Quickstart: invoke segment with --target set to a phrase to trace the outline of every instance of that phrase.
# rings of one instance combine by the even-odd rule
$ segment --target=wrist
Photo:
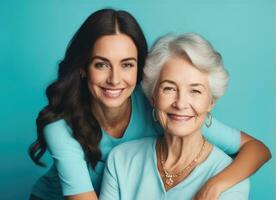
[[[226,190],[227,188],[227,184],[221,179],[214,177],[210,179],[205,183],[208,185],[208,186],[212,188],[212,189],[215,193],[220,194]]]

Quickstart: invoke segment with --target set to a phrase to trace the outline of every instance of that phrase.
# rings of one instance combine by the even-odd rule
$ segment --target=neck
[[[165,132],[164,135],[164,139],[162,142],[163,152],[160,152],[163,154],[164,162],[165,167],[171,171],[176,171],[183,168],[183,166],[186,166],[190,164],[197,156],[201,150],[204,142],[204,138],[202,137],[201,130],[199,130],[196,132],[188,135],[184,137],[173,136],[170,134]]]
[[[92,112],[102,128],[110,135],[114,137],[121,137],[123,134],[129,122],[131,111],[131,104],[130,97],[127,101],[120,106],[115,108],[109,108],[93,103],[92,106]]]

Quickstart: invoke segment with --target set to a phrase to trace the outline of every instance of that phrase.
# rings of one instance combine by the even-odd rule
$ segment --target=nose
[[[175,100],[173,104],[173,107],[179,110],[186,109],[188,108],[190,104],[189,105],[188,98],[185,94],[186,93],[181,92],[177,92],[179,93],[177,94]]]
[[[120,82],[120,71],[119,73],[118,69],[112,68],[109,73],[107,81],[108,84],[114,85],[114,86],[119,84]]]

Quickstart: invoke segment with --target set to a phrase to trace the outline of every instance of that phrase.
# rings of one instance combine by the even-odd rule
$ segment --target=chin
[[[193,134],[193,132],[182,131],[178,131],[172,130],[173,131],[168,131],[171,136],[184,137],[185,137],[189,135]]]
[[[116,108],[122,106],[126,101],[127,103],[127,98],[125,99],[119,99],[113,100],[115,99],[109,100],[105,100],[101,103],[107,108]]]
[[[174,136],[183,137],[193,134],[195,134],[199,129],[198,127],[194,127],[193,125],[193,127],[185,126],[186,125],[182,126],[178,126],[174,125],[169,127],[168,128],[168,132],[169,134]]]

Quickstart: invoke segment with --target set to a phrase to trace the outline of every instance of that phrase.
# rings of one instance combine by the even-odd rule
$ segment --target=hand
[[[202,186],[202,187],[197,193],[194,197],[193,200],[218,200],[218,199],[220,195],[223,191],[221,190],[220,186],[211,182],[211,180],[207,182]]]

